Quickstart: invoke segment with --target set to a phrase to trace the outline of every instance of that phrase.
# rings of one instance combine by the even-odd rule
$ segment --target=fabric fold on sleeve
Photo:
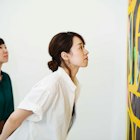
[[[26,119],[34,122],[37,122],[41,120],[42,120],[43,114],[43,113],[45,110],[46,108],[47,110],[47,105],[49,105],[48,96],[49,98],[49,89],[43,87],[39,85],[38,86],[34,86],[28,94],[24,99],[19,105],[18,108],[20,109],[29,110],[33,112],[33,114]]]

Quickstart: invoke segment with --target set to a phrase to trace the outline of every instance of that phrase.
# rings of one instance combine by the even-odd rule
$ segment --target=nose
[[[86,48],[84,51],[86,55],[90,53],[89,52]]]

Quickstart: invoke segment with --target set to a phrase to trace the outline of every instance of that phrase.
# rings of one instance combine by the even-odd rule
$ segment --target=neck
[[[74,81],[76,77],[76,75],[78,71],[78,69],[74,69],[72,70],[71,71],[71,77],[72,81]]]
[[[76,75],[78,71],[78,69],[77,68],[73,69],[68,67],[69,68],[65,67],[62,66],[62,67],[70,77],[73,82],[74,82]]]
[[[2,64],[0,62],[0,72],[1,70]]]
[[[1,75],[1,70],[2,64],[0,64],[0,77]]]
[[[66,63],[64,60],[61,64],[61,66],[66,72],[70,77],[73,82],[74,82],[76,75],[79,69],[79,67],[74,67],[76,66],[66,64]]]
[[[0,65],[0,82],[2,79],[1,69],[2,65]]]

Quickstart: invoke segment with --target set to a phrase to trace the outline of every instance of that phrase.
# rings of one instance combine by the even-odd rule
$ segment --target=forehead
[[[73,45],[83,44],[82,40],[78,37],[76,36],[74,36],[73,39]]]

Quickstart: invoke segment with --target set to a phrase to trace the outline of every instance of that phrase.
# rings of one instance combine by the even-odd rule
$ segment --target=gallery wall
[[[72,130],[69,134],[68,139],[69,140],[125,140],[126,136],[126,48],[127,4],[127,0],[105,0],[107,1],[99,0],[43,0],[0,0],[0,35],[5,41],[9,51],[9,62],[3,65],[3,70],[9,73],[11,77],[13,86],[15,103],[15,108],[30,90],[32,86],[46,75],[48,75],[50,71],[47,66],[47,63],[50,59],[48,52],[48,44],[50,40],[56,33],[64,31],[74,31],[80,33],[86,40],[86,47],[89,52],[89,66],[86,68],[80,69],[78,75],[81,85],[81,94],[77,104],[77,118]]]

